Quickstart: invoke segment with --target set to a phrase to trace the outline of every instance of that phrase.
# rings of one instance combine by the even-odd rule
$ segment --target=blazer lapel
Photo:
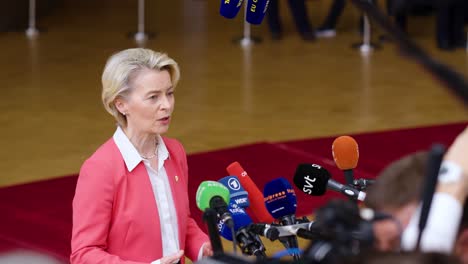
[[[184,184],[180,181],[183,179],[179,176],[180,174],[179,170],[177,170],[175,164],[174,165],[175,160],[171,156],[172,152],[169,157],[165,162],[165,166],[169,182],[171,187],[172,195],[175,204],[178,224],[179,228],[179,232],[178,232],[180,244],[181,249],[185,243],[186,219],[185,214],[187,214],[186,210],[183,208],[184,198],[186,192],[184,188]]]

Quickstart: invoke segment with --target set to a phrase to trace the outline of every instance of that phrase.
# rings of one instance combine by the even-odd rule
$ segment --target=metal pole
[[[139,0],[138,3],[138,26],[137,24],[138,30],[134,37],[137,42],[142,42],[148,39],[148,37],[146,33],[145,32],[145,1],[143,0]]]
[[[39,32],[36,27],[36,1],[34,0],[30,0],[29,3],[29,26],[26,32],[27,37],[31,38],[36,37],[39,33]]]
[[[244,24],[243,33],[243,37],[240,42],[242,47],[246,47],[251,45],[254,43],[251,37],[251,26],[247,21],[246,19],[247,15],[247,4],[245,4],[244,7]]]
[[[367,15],[364,15],[364,23],[363,42],[360,48],[361,53],[365,53],[366,54],[373,50],[370,42],[371,38],[371,29],[369,19]]]

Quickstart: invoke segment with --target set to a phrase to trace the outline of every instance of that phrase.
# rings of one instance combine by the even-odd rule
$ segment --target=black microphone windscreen
[[[305,193],[311,195],[318,196],[322,195],[326,192],[327,188],[327,184],[330,178],[331,178],[330,174],[326,169],[319,165],[315,164],[300,164],[297,168],[294,177],[293,181],[296,186]]]

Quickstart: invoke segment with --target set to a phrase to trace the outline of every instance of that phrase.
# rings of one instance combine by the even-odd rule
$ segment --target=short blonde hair
[[[107,60],[102,76],[102,101],[107,112],[109,112],[116,119],[120,126],[126,127],[127,123],[126,116],[119,112],[115,105],[115,100],[120,97],[125,98],[131,90],[131,82],[140,71],[145,69],[156,70],[160,71],[165,70],[169,72],[173,86],[176,87],[180,77],[180,71],[177,63],[165,53],[156,52],[150,49],[136,48],[127,49],[114,54]]]

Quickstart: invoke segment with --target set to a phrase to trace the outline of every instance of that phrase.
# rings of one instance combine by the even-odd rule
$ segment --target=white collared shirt
[[[134,146],[120,127],[118,126],[113,136],[115,142],[122,155],[128,170],[131,172],[139,163],[143,161],[148,173],[152,187],[154,195],[158,208],[162,241],[163,256],[167,256],[172,255],[178,252],[180,247],[178,236],[178,229],[177,216],[170,185],[164,165],[165,160],[169,157],[169,153],[165,144],[161,137],[158,134],[158,145],[157,149],[158,157],[158,171],[154,170],[150,165],[149,161],[142,158]],[[158,260],[152,263],[159,263],[159,260]]]

